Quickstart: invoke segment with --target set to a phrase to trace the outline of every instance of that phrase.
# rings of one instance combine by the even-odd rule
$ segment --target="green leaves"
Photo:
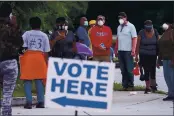
[[[29,18],[33,16],[37,16],[41,18],[42,22],[42,29],[45,30],[50,30],[55,24],[56,18],[62,16],[67,18],[70,23],[71,23],[74,18],[82,14],[85,14],[88,6],[88,2],[82,1],[25,1],[17,1],[13,2],[7,2],[10,3],[14,10],[14,12],[17,17],[17,19],[22,29],[27,30],[29,26]],[[4,2],[0,2],[0,6],[2,3]]]

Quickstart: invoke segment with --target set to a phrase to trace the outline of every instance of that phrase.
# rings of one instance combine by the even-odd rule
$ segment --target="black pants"
[[[140,57],[140,63],[142,67],[144,70],[144,77],[145,81],[149,81],[150,77],[152,79],[156,79],[156,64],[157,56],[155,55],[139,55]]]

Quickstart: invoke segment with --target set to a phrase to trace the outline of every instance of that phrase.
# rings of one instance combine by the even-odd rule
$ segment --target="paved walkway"
[[[168,91],[167,86],[164,79],[163,73],[163,69],[161,66],[160,69],[155,70],[157,71],[156,74],[156,78],[158,86],[158,89],[166,92]],[[116,78],[115,76],[115,81],[119,83],[121,83],[122,78],[121,74],[120,69],[116,69],[115,72]],[[135,79],[135,85],[138,85],[145,86],[145,82],[143,80],[143,82],[139,80],[139,76],[137,76],[133,79]]]
[[[150,94],[146,95],[142,93],[144,92],[139,92],[135,95],[133,95],[131,96],[129,92],[114,92],[112,109],[111,112],[105,113],[95,112],[87,112],[88,114],[93,115],[173,115],[174,113],[173,103],[171,102],[163,102],[162,99],[163,97],[164,99],[165,95],[154,94]],[[74,111],[69,110],[65,109],[51,109],[47,108],[43,109],[37,109],[33,108],[32,110],[27,110],[22,108],[24,107],[14,107],[13,110],[13,115],[62,115],[74,115]],[[157,88],[160,90],[166,91],[167,93],[167,87],[164,80],[162,67],[161,69],[157,69],[157,82],[159,87]],[[121,82],[121,74],[119,69],[116,69],[115,72],[116,77],[115,80],[117,82]],[[144,84],[145,83],[141,81],[140,82],[139,77],[135,77],[135,85],[139,85],[143,86]],[[87,114],[82,111],[79,111],[79,115],[87,116]]]
[[[173,111],[174,111],[172,102],[163,102],[162,99],[165,95],[154,94],[150,94],[146,95],[142,93],[144,92],[138,92],[137,95],[130,95],[129,92],[114,92],[113,99],[113,103],[111,112],[105,113],[95,112],[91,112],[85,111],[89,114],[93,116],[94,115],[135,115],[173,115]],[[13,110],[13,115],[61,115],[59,116],[66,115],[74,115],[74,111],[65,109],[51,109],[47,108],[43,109],[37,109],[33,108],[32,110],[23,109],[22,107],[14,107]],[[79,111],[79,115],[88,116],[83,111]]]

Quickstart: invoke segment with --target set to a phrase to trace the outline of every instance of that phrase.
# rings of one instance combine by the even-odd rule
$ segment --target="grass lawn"
[[[16,97],[24,97],[25,96],[24,91],[24,86],[23,81],[22,81],[18,79],[17,82],[15,90],[13,96]],[[123,91],[122,85],[117,83],[114,83],[114,85],[113,90],[116,91]],[[135,86],[134,90],[137,91],[144,91],[144,87],[142,86]],[[33,95],[36,95],[35,83],[33,81],[32,86],[32,91]],[[155,93],[162,94],[166,94],[166,93],[162,91],[158,91]],[[1,96],[2,98],[2,93]]]
[[[24,91],[24,87],[23,80],[22,82],[19,78],[17,81],[16,87],[14,92],[13,97],[24,97],[25,95]],[[36,95],[35,83],[33,81],[32,83],[32,91],[33,95]],[[0,97],[2,97],[2,94],[0,94]],[[2,89],[0,88],[1,93],[2,91]]]
[[[114,83],[114,88],[113,86],[114,91],[123,91],[122,85],[117,83]],[[135,86],[134,89],[134,91],[144,91],[145,87],[141,86]],[[159,91],[159,89],[156,93],[161,94],[165,94],[167,93],[163,91]]]

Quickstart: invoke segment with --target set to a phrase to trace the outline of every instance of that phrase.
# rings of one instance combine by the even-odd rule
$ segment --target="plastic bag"
[[[140,75],[140,71],[139,66],[137,63],[133,71],[133,73],[135,76],[139,76]]]

